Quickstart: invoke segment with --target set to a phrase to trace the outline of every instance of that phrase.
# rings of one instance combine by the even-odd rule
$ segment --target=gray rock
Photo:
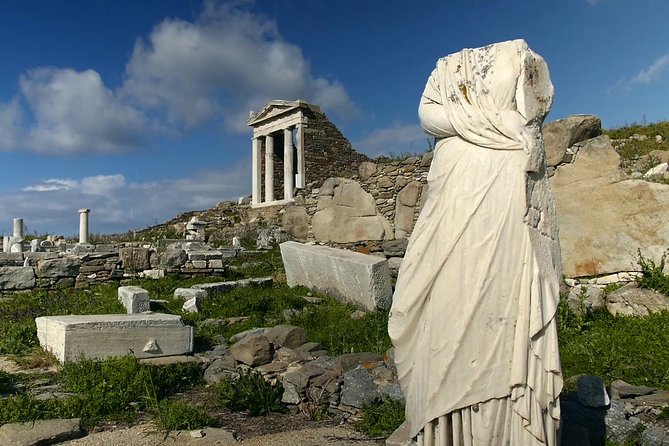
[[[305,329],[299,327],[288,325],[277,325],[265,333],[265,335],[275,348],[284,347],[284,346],[295,350],[306,342],[307,333]]]
[[[583,405],[587,407],[604,407],[609,405],[610,401],[604,382],[598,377],[590,375],[584,375],[579,378],[577,382],[577,393],[578,401]]]
[[[205,369],[204,376],[205,381],[209,384],[216,384],[224,379],[229,377],[234,379],[238,377],[238,373],[236,371],[236,363],[234,359],[231,355],[227,355],[216,359]]]
[[[604,291],[595,285],[575,285],[570,291],[567,300],[568,305],[571,310],[578,313],[582,313],[589,312],[596,309],[604,308],[605,304]]]
[[[77,257],[71,256],[67,256],[56,259],[46,259],[38,261],[36,273],[39,278],[50,278],[75,277],[79,274],[79,270],[82,264],[82,260]]]
[[[649,395],[658,390],[657,388],[644,386],[637,386],[631,385],[621,380],[616,380],[611,383],[611,394],[612,398],[618,399],[622,399],[635,398],[639,396]]]
[[[196,297],[192,297],[194,298],[189,299],[183,304],[182,309],[184,312],[191,313],[198,313],[200,310],[200,303],[198,298]]]
[[[258,335],[244,338],[231,346],[230,348],[230,352],[234,359],[251,367],[254,367],[266,364],[272,361],[273,357],[271,346],[269,340],[264,335]]]
[[[187,300],[195,298],[203,299],[207,297],[207,291],[202,289],[188,288],[176,288],[173,295],[175,299],[182,299]]]
[[[332,366],[333,362],[333,358],[329,357],[322,357],[312,361],[308,362],[304,364],[291,367],[283,376],[283,381],[293,384],[301,393],[308,385],[310,380],[327,372]]]
[[[358,168],[358,174],[361,180],[365,181],[377,172],[377,165],[372,162],[361,162]]]
[[[232,343],[237,342],[249,337],[260,335],[263,335],[270,329],[262,327],[260,328],[253,328],[236,334],[230,337],[230,342]]]
[[[298,241],[303,242],[307,240],[309,231],[309,216],[305,207],[290,204],[285,208],[282,220],[282,225],[283,227],[291,238]]]
[[[633,282],[620,288],[607,296],[606,303],[606,307],[612,315],[635,316],[646,316],[652,313],[669,310],[669,298],[660,293],[644,288],[639,288],[637,284]]]
[[[391,240],[383,242],[382,247],[384,255],[388,257],[404,257],[408,243],[408,239],[398,239],[396,240]]]
[[[158,259],[158,265],[162,268],[173,269],[177,269],[184,265],[188,259],[188,255],[185,250],[181,249],[176,249],[168,248],[159,254]]]
[[[376,400],[381,398],[382,396],[371,375],[365,368],[357,368],[347,371],[344,375],[344,381],[341,392],[341,397],[340,402],[345,405],[361,409],[364,405],[369,404]]]
[[[664,429],[660,427],[655,426],[653,427],[649,427],[641,432],[641,446],[669,446],[669,434]]]
[[[633,434],[634,434],[640,421],[637,417],[626,417],[625,403],[619,400],[612,400],[610,409],[606,413],[605,419],[606,433],[606,438],[611,441],[622,444]]]
[[[414,223],[414,218],[416,211],[416,207],[422,186],[420,182],[414,181],[407,185],[398,193],[397,198],[395,212],[395,239],[402,239],[406,237],[411,233]]]
[[[601,121],[597,116],[589,115],[575,115],[543,125],[543,135],[546,154],[546,160],[547,166],[556,166],[563,158],[567,149],[575,144],[600,135],[601,133]]]
[[[383,396],[399,402],[405,405],[405,398],[400,386],[396,381],[395,383],[389,383],[385,385],[380,386],[379,389],[380,392]]]
[[[25,290],[34,288],[36,284],[36,278],[34,270],[32,267],[19,267],[8,266],[4,267],[0,267],[0,290]]]
[[[297,390],[296,386],[289,382],[284,381],[283,386],[284,390],[281,401],[286,404],[290,404],[295,405],[301,403],[301,398]]]
[[[129,271],[142,271],[151,269],[150,261],[149,257],[150,253],[148,248],[138,247],[124,247],[119,249],[119,256],[124,270]]]
[[[365,366],[377,363],[383,361],[383,356],[369,352],[361,352],[359,353],[353,353],[341,355],[336,358],[337,370],[341,373],[361,366]]]
[[[55,419],[53,420],[37,420],[33,422],[19,423],[11,423],[3,425],[0,429],[0,444],[7,446],[40,446],[54,444],[83,437],[84,433],[81,429],[79,419]]]

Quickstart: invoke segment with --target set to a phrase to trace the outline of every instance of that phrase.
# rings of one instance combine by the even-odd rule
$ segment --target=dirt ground
[[[202,438],[193,438],[189,432],[185,431],[164,434],[158,431],[149,423],[136,426],[106,431],[90,434],[86,437],[61,443],[66,446],[209,446],[213,445],[226,446],[350,446],[378,446],[384,444],[384,440],[366,439],[362,434],[358,433],[347,427],[316,427],[278,432],[245,438],[241,441],[236,440],[226,429],[202,429]]]

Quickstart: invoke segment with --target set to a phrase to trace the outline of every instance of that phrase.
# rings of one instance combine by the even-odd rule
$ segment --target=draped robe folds
[[[559,418],[559,395],[562,386],[555,318],[559,294],[559,249],[552,197],[547,187],[543,187],[539,205],[532,202],[533,186],[545,180],[545,158],[540,126],[551,105],[553,92],[545,62],[520,39],[474,49],[467,49],[439,60],[427,83],[418,111],[424,130],[438,139],[428,179],[427,199],[412,234],[398,278],[389,321],[389,333],[394,345],[399,381],[406,398],[406,414],[412,435],[438,435],[447,445],[554,445]]]

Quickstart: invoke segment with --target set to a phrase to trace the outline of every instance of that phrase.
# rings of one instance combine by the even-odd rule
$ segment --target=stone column
[[[261,148],[262,142],[260,138],[253,138],[252,143],[252,204],[258,204],[262,202],[261,189],[262,180],[261,163]]]
[[[265,138],[265,202],[274,202],[274,176],[274,166],[273,157],[274,149],[273,136],[268,134]]]
[[[8,236],[3,236],[3,242],[2,249],[4,253],[9,252],[10,246],[9,248],[9,243],[10,237]]]
[[[17,239],[22,239],[24,236],[24,230],[23,219],[21,218],[14,218],[13,223],[13,237]]]
[[[297,166],[296,187],[301,189],[305,187],[306,182],[305,175],[305,168],[304,143],[304,134],[305,128],[303,124],[298,124],[297,129]]]
[[[90,209],[79,209],[80,218],[79,233],[79,244],[89,244],[89,217]]]
[[[293,198],[294,183],[293,162],[293,133],[292,128],[284,129],[284,200]]]

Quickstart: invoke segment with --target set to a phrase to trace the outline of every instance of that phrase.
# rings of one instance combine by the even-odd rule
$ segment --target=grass
[[[402,423],[405,419],[405,413],[404,406],[400,403],[391,399],[387,399],[382,401],[378,401],[363,407],[363,417],[356,427],[362,432],[371,437],[386,437],[393,433]]]
[[[247,372],[240,370],[239,379],[226,378],[216,385],[214,392],[216,399],[220,406],[232,411],[237,412],[248,411],[250,416],[256,416],[267,415],[271,413],[285,413],[285,407],[281,402],[283,391],[283,385],[278,381],[273,384],[267,381],[258,373],[253,371]]]
[[[622,160],[622,168],[629,168],[633,165],[640,159],[654,150],[669,150],[669,121],[663,121],[661,122],[646,124],[637,124],[627,125],[613,129],[603,130],[603,133],[607,135],[612,139],[626,139],[636,134],[648,137],[644,140],[627,140],[624,145],[618,147],[617,150]],[[663,142],[659,144],[655,141],[655,135],[661,135],[663,138]],[[654,167],[650,164],[647,168]]]
[[[117,288],[115,284],[110,284],[91,290],[74,290],[70,289],[40,290],[0,303],[0,332],[4,334],[0,339],[0,354],[24,354],[34,351],[39,345],[36,335],[36,330],[34,319],[41,316],[70,314],[75,311],[80,314],[126,313],[124,309],[117,299]]]
[[[643,317],[613,317],[604,309],[585,314],[576,314],[569,309],[564,298],[558,309],[558,331],[561,362],[564,376],[569,377],[584,373],[598,376],[608,383],[617,379],[621,379],[631,384],[651,386],[665,389],[669,389],[669,350],[665,347],[669,342],[669,312],[656,313]],[[666,253],[658,263],[645,257],[639,251],[638,260],[642,274],[637,280],[639,286],[652,289],[669,296],[669,277],[663,273]]]
[[[153,407],[154,418],[159,428],[166,431],[187,430],[193,430],[208,426],[216,426],[217,422],[211,417],[207,411],[201,408],[193,406],[186,401],[182,400],[164,400],[159,402]]]
[[[202,383],[203,372],[200,366],[195,364],[179,364],[158,367],[140,364],[135,358],[128,356],[101,361],[87,360],[65,365],[62,373],[58,378],[64,390],[75,395],[64,399],[39,400],[27,394],[21,393],[0,400],[0,423],[33,421],[33,420],[65,417],[70,418],[81,418],[84,426],[91,427],[103,419],[130,421],[141,411],[150,409],[152,403],[158,404],[171,395]]]

